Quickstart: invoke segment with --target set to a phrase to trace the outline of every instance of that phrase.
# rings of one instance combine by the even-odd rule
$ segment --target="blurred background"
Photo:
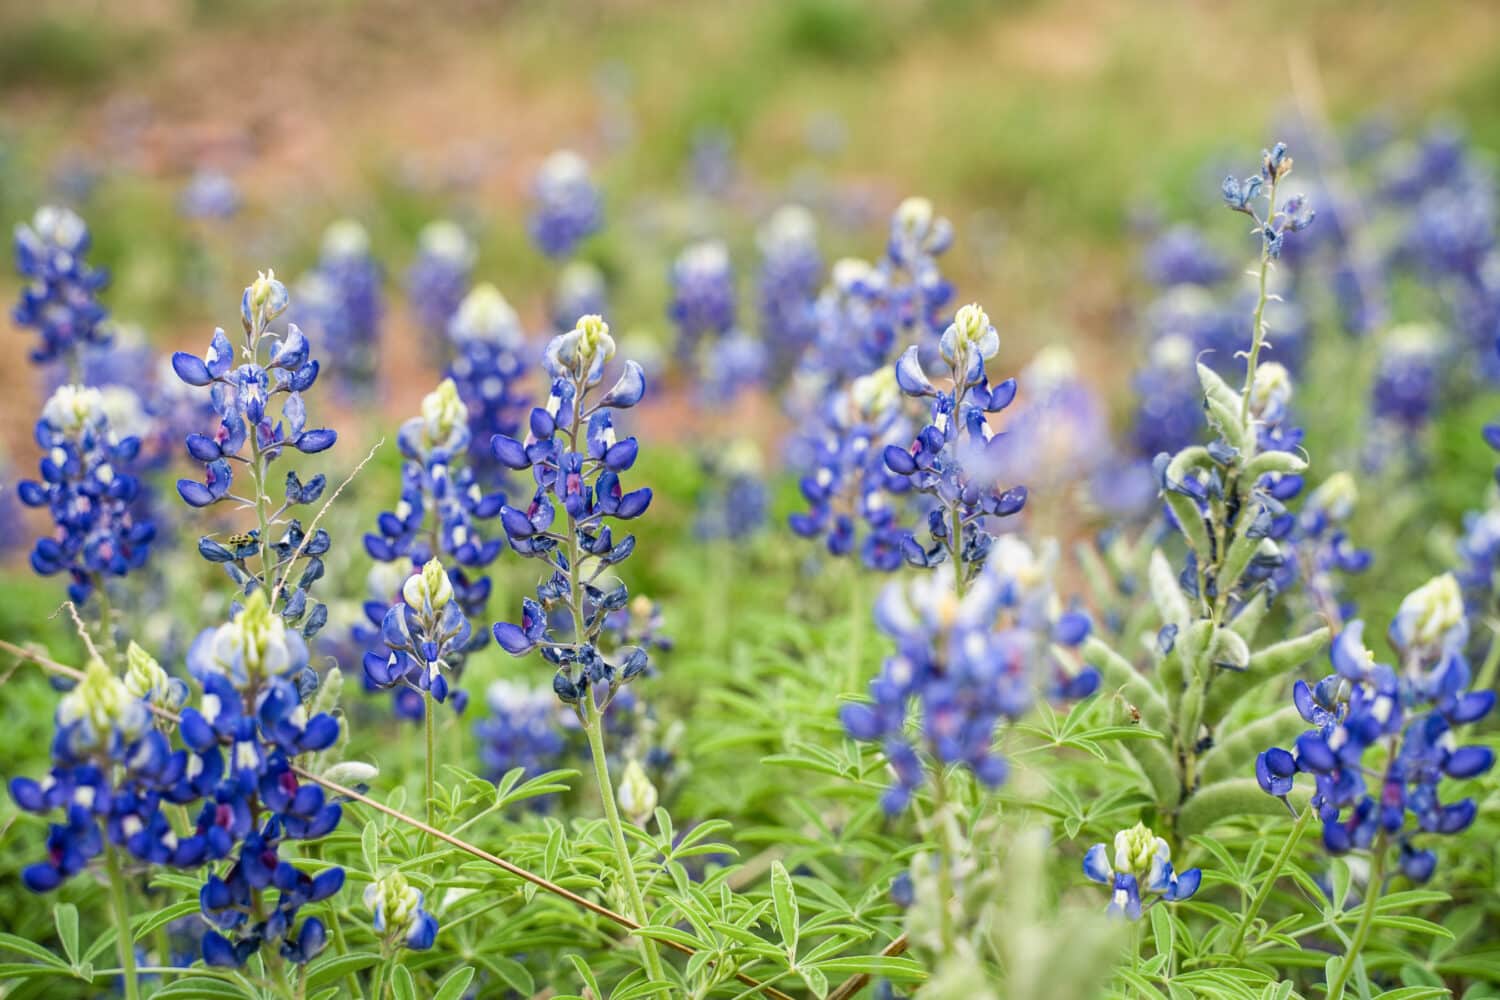
[[[1500,145],[1500,10],[1487,3],[1173,3],[794,0],[744,4],[279,2],[275,0],[135,0],[130,4],[57,1],[0,4],[0,207],[6,220],[21,221],[43,200],[77,208],[94,228],[94,262],[111,269],[110,309],[118,320],[142,324],[153,344],[201,347],[253,270],[270,266],[291,277],[313,264],[325,225],[345,216],[363,223],[391,287],[385,342],[394,359],[420,361],[415,323],[399,292],[424,224],[437,217],[457,220],[477,241],[476,276],[497,283],[532,329],[541,328],[555,269],[525,239],[526,194],[542,159],[560,147],[583,154],[604,189],[606,226],[581,252],[611,278],[611,322],[667,342],[668,263],[688,241],[711,234],[742,250],[778,203],[797,200],[817,213],[826,257],[877,252],[889,213],[904,195],[924,194],[956,225],[959,244],[945,265],[962,301],[983,301],[1000,328],[1008,370],[1048,343],[1067,342],[1097,379],[1120,382],[1129,367],[1125,306],[1140,275],[1138,227],[1149,221],[1207,217],[1226,165],[1242,166],[1297,113],[1348,125],[1379,115],[1408,133],[1437,121],[1459,125],[1482,149]],[[38,390],[22,365],[11,365],[5,411],[10,449],[26,446]],[[402,363],[384,366],[397,413],[409,410],[433,373]],[[0,321],[8,352],[21,352],[26,335]],[[1235,225],[1214,215],[1221,236]]]
[[[1197,385],[1172,398],[1189,422],[1163,433],[1160,348],[1206,307],[1205,287],[1235,316],[1238,275],[1257,253],[1241,222],[1218,204],[1222,176],[1252,172],[1261,147],[1287,139],[1322,220],[1312,234],[1342,255],[1285,322],[1312,361],[1302,402],[1311,448],[1342,468],[1419,432],[1421,459],[1384,467],[1371,483],[1443,470],[1404,521],[1383,510],[1384,528],[1425,546],[1430,513],[1456,528],[1491,462],[1474,431],[1494,396],[1466,380],[1453,407],[1433,407],[1431,378],[1415,417],[1367,433],[1384,363],[1418,323],[1477,327],[1450,338],[1442,372],[1472,372],[1500,295],[1465,262],[1404,284],[1413,238],[1487,254],[1494,241],[1492,151],[1500,148],[1500,8],[1485,3],[1169,3],[792,0],[727,6],[654,3],[442,3],[141,0],[129,3],[0,3],[0,218],[20,224],[42,203],[71,206],[92,228],[91,264],[109,270],[109,317],[147,360],[176,347],[202,352],[215,325],[233,327],[239,291],[257,270],[274,267],[312,314],[325,297],[331,261],[351,247],[371,265],[378,335],[353,347],[313,334],[331,370],[370,369],[361,392],[325,397],[320,414],[342,431],[338,461],[346,470],[435,384],[444,366],[443,326],[457,299],[434,306],[424,262],[445,238],[429,224],[444,219],[465,263],[455,289],[492,281],[515,309],[533,353],[561,322],[558,302],[580,263],[621,342],[659,376],[637,421],[647,439],[703,447],[749,430],[774,469],[789,409],[770,392],[725,393],[704,403],[672,317],[674,261],[702,240],[722,241],[734,268],[738,326],[764,338],[766,234],[782,205],[810,212],[817,248],[812,297],[846,255],[879,258],[901,199],[923,195],[957,233],[941,274],[957,290],[948,305],[982,301],[1002,336],[997,372],[1022,374],[1021,406],[1071,379],[1088,385],[1083,416],[1071,403],[1039,423],[1062,428],[1041,450],[1068,467],[1031,471],[1040,529],[1075,537],[1121,512],[1050,504],[1047,485],[1060,488],[1196,438]],[[543,253],[532,230],[539,181],[557,150],[574,151],[598,193],[602,220],[560,254]],[[0,440],[10,480],[34,467],[33,422],[49,385],[21,361],[0,368]],[[1314,309],[1362,255],[1377,262],[1385,309],[1347,337],[1300,332],[1339,325]],[[0,327],[8,357],[22,358],[34,335],[5,318]],[[124,377],[145,398],[158,391],[155,361]],[[1349,254],[1351,221],[1368,217],[1370,238]],[[789,476],[772,519],[797,505]],[[0,296],[13,302],[21,280],[7,269]],[[1215,342],[1195,326],[1186,340],[1201,353]]]

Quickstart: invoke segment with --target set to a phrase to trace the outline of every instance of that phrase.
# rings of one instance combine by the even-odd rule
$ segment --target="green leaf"
[[[1287,809],[1280,800],[1263,791],[1254,778],[1239,778],[1201,787],[1182,807],[1178,815],[1178,831],[1181,836],[1189,837],[1206,831],[1221,821],[1255,815],[1284,815]],[[1300,806],[1310,795],[1309,791],[1302,789],[1293,791],[1291,799]]]
[[[470,966],[464,966],[450,972],[441,982],[433,996],[433,1000],[460,1000],[474,976],[475,970]]]
[[[1309,727],[1293,705],[1288,704],[1279,710],[1236,730],[1207,751],[1199,761],[1203,783],[1209,784],[1241,776],[1253,775],[1256,755],[1269,747],[1288,743]]]
[[[54,922],[65,954],[71,965],[77,966],[79,961],[78,942],[78,913],[76,907],[69,903],[58,903],[53,910]]]
[[[1152,552],[1148,573],[1151,595],[1163,622],[1176,625],[1181,629],[1185,629],[1192,618],[1188,603],[1170,563],[1159,548]],[[1195,510],[1195,519],[1201,528],[1201,516],[1197,515]]]
[[[799,919],[798,903],[791,878],[781,861],[773,861],[771,873],[771,886],[777,924],[790,961],[794,962],[798,947]]]
[[[380,870],[379,833],[375,822],[366,822],[361,832],[361,852],[366,871],[373,879],[378,877]]]
[[[391,981],[392,993],[394,1000],[416,1000],[416,987],[413,975],[406,966],[397,964],[394,968]]]
[[[352,954],[322,956],[309,965],[306,980],[309,989],[319,988],[379,963],[381,959],[379,955],[374,953],[350,953]]]
[[[530,996],[536,992],[535,984],[530,972],[519,962],[505,956],[491,955],[484,958],[487,966],[513,989],[525,996]]]
[[[1169,709],[1164,698],[1147,677],[1135,669],[1133,665],[1098,637],[1091,634],[1082,647],[1082,661],[1100,672],[1104,687],[1118,691],[1122,697],[1140,713],[1141,720],[1155,730],[1164,731],[1169,725]]]
[[[0,948],[28,956],[47,965],[66,970],[69,966],[44,946],[9,933],[0,932]]]
[[[179,979],[154,993],[152,998],[167,998],[167,1000],[220,1000],[225,997],[245,997],[249,995],[241,986],[224,979],[201,976],[192,976]]]
[[[821,999],[827,996],[829,989],[829,984],[826,976],[817,966],[797,969],[801,976],[810,991],[817,997]]]
[[[1175,941],[1173,923],[1170,915],[1165,906],[1155,906],[1150,909],[1150,918],[1157,954],[1170,957],[1175,953]]]
[[[567,956],[595,998],[603,999],[606,995],[600,988],[597,980],[594,974],[583,958],[576,954],[570,952]]]
[[[1229,713],[1242,697],[1261,684],[1274,679],[1306,663],[1323,652],[1329,641],[1330,632],[1325,626],[1301,636],[1278,642],[1252,654],[1247,669],[1241,672],[1224,672],[1215,677],[1205,702],[1205,721],[1210,725],[1216,725]]]

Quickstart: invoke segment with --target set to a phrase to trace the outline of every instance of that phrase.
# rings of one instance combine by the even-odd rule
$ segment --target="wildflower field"
[[[1476,2],[1405,5],[793,0],[733,5],[233,1],[60,2],[0,6],[0,217],[13,226],[0,373],[0,998],[650,998],[1318,1000],[1500,998],[1500,712],[1500,11]]]

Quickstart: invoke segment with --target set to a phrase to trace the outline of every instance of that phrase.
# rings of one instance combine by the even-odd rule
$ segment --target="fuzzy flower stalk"
[[[297,922],[301,906],[333,896],[343,884],[343,869],[331,866],[313,876],[279,855],[288,841],[321,839],[338,827],[342,805],[327,801],[320,786],[300,782],[293,765],[332,750],[339,740],[337,671],[321,679],[310,665],[307,643],[327,622],[327,608],[309,596],[322,574],[331,539],[321,528],[309,534],[289,510],[316,501],[325,489],[323,474],[304,481],[295,470],[287,470],[279,504],[271,495],[271,466],[290,452],[318,453],[335,443],[333,430],[307,428],[303,396],[320,373],[305,337],[294,324],[281,336],[270,333],[270,324],[290,305],[286,288],[268,271],[246,288],[241,301],[242,344],[237,352],[222,329],[216,331],[204,358],[179,351],[171,360],[178,377],[190,386],[207,387],[218,423],[211,433],[187,436],[189,455],[205,466],[204,480],[180,480],[177,491],[190,507],[206,507],[226,503],[255,512],[255,528],[221,539],[205,535],[197,546],[204,560],[224,566],[238,593],[225,624],[202,631],[188,652],[188,669],[203,691],[199,701],[181,712],[181,740],[196,758],[184,771],[195,795],[205,801],[196,825],[210,860],[232,860],[226,871],[210,875],[200,894],[201,910],[213,929],[203,936],[203,959],[210,966],[240,967],[268,944],[277,944],[279,960],[300,966],[314,958],[326,944],[326,929],[316,917]],[[249,474],[244,493],[234,492],[236,465]],[[270,413],[280,396],[280,420]]]
[[[629,595],[625,585],[606,573],[627,559],[635,548],[635,536],[615,537],[620,526],[644,514],[653,498],[649,487],[625,491],[620,477],[634,465],[639,447],[635,437],[617,438],[613,413],[636,406],[646,393],[642,367],[629,360],[612,388],[596,397],[616,346],[602,317],[587,314],[570,331],[551,340],[543,362],[551,381],[546,404],[531,410],[525,439],[496,434],[490,442],[496,458],[510,470],[531,472],[536,489],[526,506],[504,506],[500,516],[512,549],[521,556],[541,561],[549,571],[533,598],[524,600],[520,621],[494,624],[496,643],[516,657],[536,650],[554,667],[553,690],[575,712],[588,738],[604,813],[612,833],[622,881],[635,918],[645,923],[648,914],[624,832],[604,745],[603,714],[622,687],[646,671],[650,659],[645,649],[630,646],[613,653],[613,663],[601,652],[601,637],[610,614],[626,607]],[[652,980],[663,980],[661,959],[653,940],[642,938],[639,947]],[[554,624],[553,611],[560,612],[563,622]]]
[[[897,383],[907,396],[930,400],[930,421],[907,449],[890,444],[882,452],[886,467],[894,476],[907,478],[913,490],[932,498],[927,513],[927,531],[932,543],[925,546],[910,534],[903,539],[902,553],[913,566],[931,567],[947,561],[954,566],[954,579],[960,596],[978,572],[994,541],[989,519],[1010,517],[1022,509],[1028,495],[1024,486],[1001,488],[996,484],[1011,463],[1006,459],[1007,437],[992,430],[989,417],[1005,409],[1015,399],[1016,381],[1009,378],[991,387],[984,366],[999,351],[999,337],[984,310],[975,303],[961,308],[940,339],[939,352],[951,375],[946,388],[938,388],[922,369],[919,346],[910,346],[895,365]]]

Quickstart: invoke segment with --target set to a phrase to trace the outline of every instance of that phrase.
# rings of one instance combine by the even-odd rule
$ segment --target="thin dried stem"
[[[868,973],[860,973],[851,977],[827,995],[826,1000],[848,1000],[869,984],[873,977]],[[909,944],[907,935],[903,933],[888,944],[880,953],[880,957],[896,957],[905,953]]]
[[[290,575],[291,568],[301,556],[306,546],[314,535],[318,524],[344,490],[373,458],[385,442],[385,438],[381,438],[372,447],[363,460],[359,462],[329,498],[322,505],[305,531],[303,538],[287,563],[287,570],[278,581],[275,589],[270,596],[270,605],[273,609],[284,588],[285,581]]]

